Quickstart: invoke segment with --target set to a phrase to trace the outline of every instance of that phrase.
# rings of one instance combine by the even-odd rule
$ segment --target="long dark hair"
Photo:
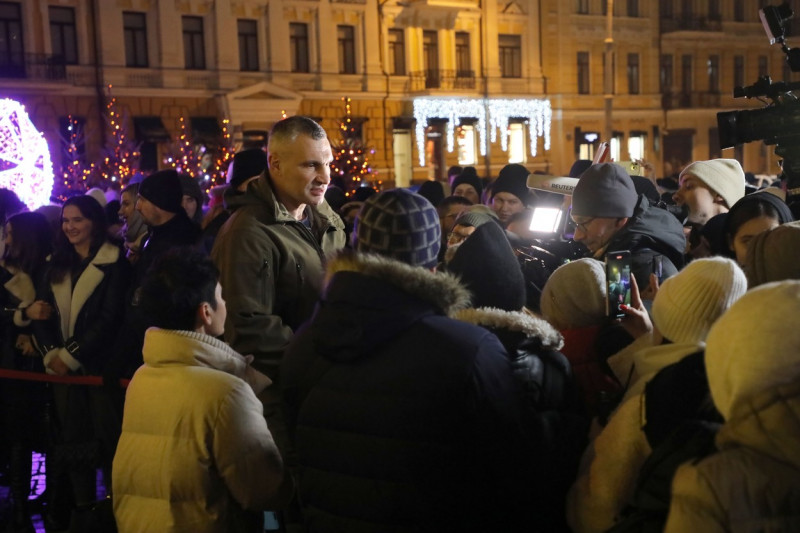
[[[106,241],[107,219],[103,209],[98,201],[88,195],[70,197],[62,206],[62,219],[65,208],[71,205],[77,207],[83,216],[92,222],[92,227],[90,249],[90,257],[94,256],[102,244]],[[55,247],[51,264],[50,281],[60,282],[72,268],[80,263],[80,258],[61,228],[56,237]]]
[[[23,212],[11,216],[6,223],[12,230],[12,239],[11,246],[7,247],[4,254],[6,265],[14,267],[30,275],[42,267],[47,257],[52,251],[53,236],[51,227],[46,217],[39,212]]]

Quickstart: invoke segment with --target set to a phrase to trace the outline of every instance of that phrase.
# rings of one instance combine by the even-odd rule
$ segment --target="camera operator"
[[[631,178],[621,167],[612,163],[594,164],[581,175],[572,197],[572,218],[576,225],[574,240],[581,243],[590,250],[591,257],[602,259],[607,251],[630,250],[633,273],[640,287],[650,287],[653,292],[660,281],[676,273],[683,265],[683,256],[685,240],[681,223],[668,211],[651,206],[649,200],[643,195],[637,194]],[[650,274],[655,272],[658,279],[651,285]],[[649,293],[643,289],[643,297]]]

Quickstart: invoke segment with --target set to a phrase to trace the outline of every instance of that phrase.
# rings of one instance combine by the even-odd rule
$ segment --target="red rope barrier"
[[[99,386],[103,386],[103,378],[99,376],[63,376],[32,372],[4,369],[0,369],[0,379],[9,379],[44,382],[82,385]],[[119,385],[125,389],[131,381],[128,379],[119,379]]]

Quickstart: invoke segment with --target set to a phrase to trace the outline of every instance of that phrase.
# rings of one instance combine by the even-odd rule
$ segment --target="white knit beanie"
[[[687,175],[692,175],[704,183],[713,191],[722,197],[729,209],[745,194],[745,175],[739,162],[734,159],[714,159],[706,161],[698,161],[690,164],[682,171],[679,177],[679,183]]]
[[[542,316],[557,329],[566,330],[598,325],[604,322],[606,315],[606,292],[604,263],[588,257],[564,264],[555,270],[546,283],[542,292],[540,304]]]
[[[765,390],[797,380],[800,375],[800,331],[795,320],[800,314],[800,280],[788,280],[763,285],[749,291],[720,318],[708,334],[705,361],[711,394],[717,408],[726,420],[730,418],[736,406]]]
[[[695,343],[704,341],[713,323],[738,299],[744,294],[747,288],[747,281],[744,273],[732,258],[712,257],[695,260],[676,275],[666,280],[659,289],[653,302],[651,313],[654,324],[665,338],[675,343]]]

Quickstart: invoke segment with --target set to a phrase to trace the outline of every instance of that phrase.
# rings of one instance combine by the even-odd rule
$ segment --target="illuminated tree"
[[[82,146],[86,143],[83,128],[79,121],[69,114],[66,127],[67,135],[61,137],[62,151],[63,155],[61,168],[60,179],[55,180],[53,191],[53,196],[62,202],[72,196],[84,193],[87,189],[87,179],[91,173],[91,167],[87,167],[81,162],[79,154]]]
[[[87,185],[91,187],[97,186],[106,189],[113,182],[117,182],[125,186],[136,170],[137,170],[140,156],[138,143],[134,141],[132,136],[128,135],[125,117],[121,116],[116,105],[116,99],[111,94],[111,85],[107,85],[108,93],[108,101],[106,105],[105,117],[108,134],[106,138],[106,144],[103,149],[100,163],[90,165],[90,169]]]
[[[358,187],[367,186],[372,187],[378,190],[381,182],[376,180],[376,174],[369,165],[369,155],[374,154],[374,150],[365,146],[362,137],[361,125],[354,122],[351,112],[351,100],[348,96],[341,98],[345,104],[345,115],[341,121],[339,127],[341,138],[336,145],[332,143],[332,147],[334,160],[331,167],[331,174],[333,183],[342,187],[349,197]]]

